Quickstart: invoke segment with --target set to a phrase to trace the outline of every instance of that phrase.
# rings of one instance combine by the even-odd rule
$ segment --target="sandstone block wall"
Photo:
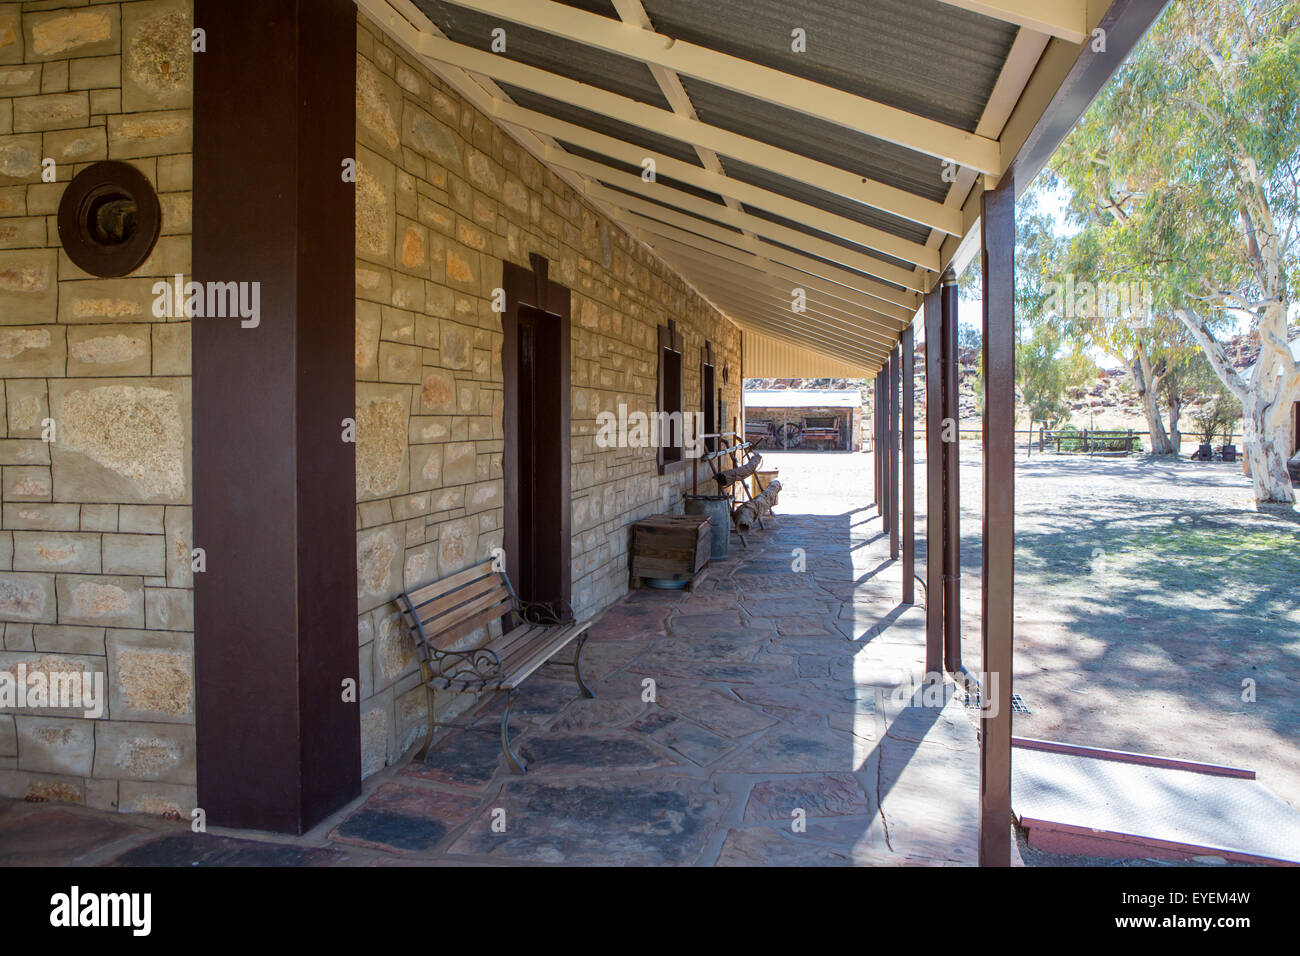
[[[627,592],[628,525],[645,516],[676,510],[691,478],[686,470],[659,476],[654,449],[600,448],[596,441],[597,414],[604,410],[655,411],[658,368],[657,327],[672,318],[684,334],[685,409],[699,411],[701,347],[711,341],[718,373],[728,364],[727,427],[740,411],[740,331],[692,291],[672,272],[362,16],[359,20],[357,70],[357,448],[359,657],[363,697],[363,773],[374,773],[423,735],[425,703],[414,645],[400,624],[394,595],[465,567],[503,543],[503,392],[501,320],[491,307],[492,291],[501,286],[503,259],[527,267],[531,251],[550,259],[550,276],[572,290],[572,601],[579,616],[592,614]],[[440,693],[439,710],[459,711],[470,701]]]
[[[0,671],[102,674],[107,683],[106,713],[100,720],[46,708],[0,709],[0,796],[80,801],[103,808],[187,815],[195,800],[189,321],[154,317],[154,282],[191,272],[192,0],[61,2],[0,3]],[[685,409],[698,410],[700,347],[711,341],[718,367],[729,366],[726,425],[740,410],[740,333],[669,270],[433,75],[360,17],[357,65],[356,405],[359,655],[363,704],[362,772],[372,773],[400,755],[420,734],[426,714],[414,646],[398,622],[395,594],[466,566],[503,542],[503,392],[501,317],[490,308],[505,259],[526,266],[531,251],[551,260],[551,276],[572,289],[572,464],[573,602],[579,615],[594,614],[626,591],[628,526],[642,516],[680,509],[688,471],[659,476],[654,449],[598,448],[595,436],[599,411],[655,411],[658,326],[674,319],[685,338]],[[66,183],[83,167],[102,158],[131,162],[156,185],[163,210],[162,236],[148,261],[126,278],[99,279],[80,271],[60,248],[55,217]],[[54,159],[55,181],[42,181],[42,160]],[[470,703],[450,697],[448,713]]]
[[[108,680],[106,714],[99,720],[47,709],[0,710],[0,796],[61,799],[128,811],[189,813],[195,802],[190,463],[190,323],[154,318],[152,285],[161,277],[190,274],[192,11],[190,0],[137,0],[118,3],[0,3],[0,437],[0,671],[98,673]],[[79,270],[60,248],[55,215],[67,182],[87,164],[104,158],[131,162],[154,183],[162,204],[162,234],[149,260],[127,278],[101,280]],[[55,182],[41,179],[44,159],[55,161]]]

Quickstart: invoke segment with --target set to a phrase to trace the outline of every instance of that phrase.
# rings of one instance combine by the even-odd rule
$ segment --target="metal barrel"
[[[711,547],[710,556],[711,560],[722,560],[728,556],[731,525],[730,508],[730,500],[727,496],[688,495],[684,497],[686,514],[695,515],[706,515],[710,518],[711,530]]]

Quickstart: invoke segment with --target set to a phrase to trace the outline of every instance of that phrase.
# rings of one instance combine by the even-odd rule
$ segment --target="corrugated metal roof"
[[[414,0],[427,17],[452,40],[482,50],[491,49],[493,29],[500,27],[506,31],[506,50],[500,55],[664,109],[670,108],[648,67],[639,61],[602,51],[588,45],[571,41],[438,0]]]
[[[586,158],[637,177],[642,177],[643,168],[615,158],[608,157],[588,149],[560,140],[565,150],[577,156]],[[654,183],[660,186],[675,189],[719,205],[723,204],[723,198],[716,193],[682,182],[664,174],[656,172]]]
[[[1017,37],[1018,28],[995,13],[986,16],[937,0],[642,0],[650,28],[663,37],[711,50],[911,114],[916,124],[936,123],[971,133],[977,129]],[[953,186],[942,159],[918,152],[925,142],[906,135],[906,117],[867,132],[841,125],[839,112],[814,119],[816,91],[794,89],[783,107],[779,81],[760,96],[731,88],[731,79],[702,51],[686,51],[678,68],[713,77],[711,82],[667,68],[665,84],[680,82],[700,123],[794,154],[782,158],[680,122],[645,119],[650,131],[623,119],[572,106],[555,97],[589,101],[582,90],[502,72],[501,89],[520,106],[696,166],[712,165],[707,150],[665,134],[672,131],[716,149],[723,173],[737,180],[933,250],[930,228],[866,202],[897,209],[891,196],[871,197],[870,180],[938,204],[947,201]],[[481,14],[446,0],[412,0],[455,43],[488,51],[494,27],[506,29],[505,58],[669,112],[673,109],[653,71],[628,47],[629,32],[592,29],[553,10],[529,29],[507,18],[547,10],[547,5],[496,6],[502,15]],[[862,270],[800,247],[802,235],[845,247],[859,267],[870,269],[873,256],[897,282],[869,277],[904,293],[895,299],[910,308],[916,297],[898,284],[913,264],[805,224],[783,203],[780,217],[755,203],[742,203],[745,213],[795,231],[777,242],[766,228],[754,227],[766,246],[743,240],[741,231],[705,215],[681,212],[653,197],[614,186],[604,197],[625,193],[649,204],[636,211],[694,232],[681,215],[694,216],[725,231],[701,230],[742,250],[742,263],[751,251],[798,270],[801,263],[818,275],[875,291],[880,287],[858,282]],[[794,337],[832,361],[860,359],[871,371],[880,363],[876,351],[843,334],[842,323],[822,322],[810,313]],[[697,267],[693,254],[681,261],[684,277],[699,287],[723,284],[743,294],[746,280],[727,256]],[[757,296],[748,299],[725,289],[735,319],[747,327],[768,329],[777,341],[783,319]],[[1132,27],[1151,22],[1163,0],[1115,0],[1088,4],[1089,21],[1133,5]],[[614,0],[556,0],[567,7],[622,23]],[[723,217],[722,195],[660,176],[660,185],[710,202]],[[1031,65],[1018,59],[998,102],[1023,94]],[[799,178],[803,165],[801,156],[849,174],[821,183],[816,171]],[[567,142],[556,147],[631,172],[628,166]],[[988,138],[968,142],[968,153],[996,162]],[[1116,47],[1127,49],[1136,39],[1127,25],[1116,35]],[[1058,57],[1043,75],[1044,59],[1034,74],[1057,84]],[[1090,76],[1114,70],[1108,62],[1085,64]],[[792,49],[792,30],[804,30],[805,50]],[[1038,91],[1033,103],[1061,93],[1061,89]],[[883,135],[906,140],[916,149],[885,141]],[[546,92],[518,89],[515,81]],[[806,217],[827,226],[822,216]],[[806,260],[785,256],[788,249]]]
[[[868,251],[855,243],[838,235],[810,227],[802,223],[756,208],[751,208],[747,211],[752,215],[807,235],[811,238],[820,239],[886,264],[909,270],[913,268],[913,264],[874,250]]]
[[[585,110],[532,91],[525,90],[503,83],[502,88],[519,106],[557,118],[694,165],[701,165],[696,152],[691,146],[679,140],[653,132],[644,128]]]
[[[895,215],[875,209],[818,188],[813,184],[794,180],[776,173],[730,158],[723,158],[723,165],[729,177],[796,199],[806,204],[923,244],[930,234],[928,228]]]
[[[785,109],[684,75],[682,82],[700,119],[711,124],[862,175],[940,202],[946,197],[948,184],[943,181],[941,160],[831,123]]]
[[[798,0],[643,0],[643,5],[657,32],[721,51],[973,132],[1016,34],[1016,27],[934,0]],[[797,27],[805,30],[807,51],[793,52],[791,31]]]
[[[858,390],[806,389],[744,389],[743,394],[743,401],[746,408],[819,408],[823,407],[856,408],[862,405],[861,395]]]

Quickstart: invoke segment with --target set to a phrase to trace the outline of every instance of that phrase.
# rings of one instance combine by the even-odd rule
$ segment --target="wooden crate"
[[[653,578],[690,581],[688,587],[692,588],[701,580],[709,562],[711,550],[711,524],[708,515],[657,515],[636,523],[632,530],[631,567],[631,587],[641,587],[641,578]]]

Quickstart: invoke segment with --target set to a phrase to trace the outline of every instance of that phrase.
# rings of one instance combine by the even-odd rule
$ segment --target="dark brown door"
[[[565,506],[568,464],[562,457],[565,445],[562,440],[568,396],[561,321],[557,317],[523,305],[518,310],[516,342],[518,361],[516,381],[506,383],[506,401],[512,405],[518,425],[515,435],[515,452],[517,500],[513,526],[518,530],[515,583],[520,599],[528,601],[561,601],[564,596],[564,581],[570,570],[561,560],[565,533]]]

